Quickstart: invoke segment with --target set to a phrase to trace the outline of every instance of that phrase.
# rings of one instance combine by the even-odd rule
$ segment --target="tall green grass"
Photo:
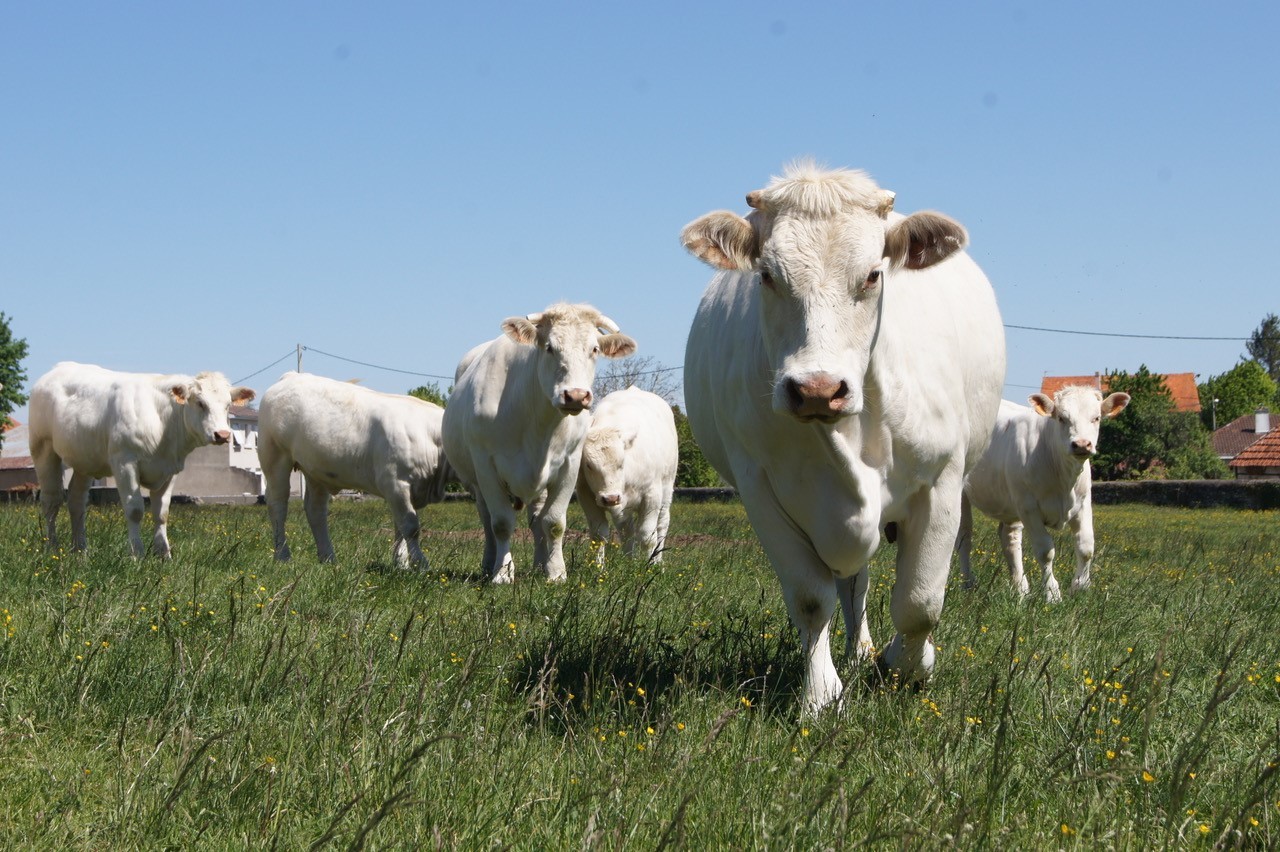
[[[577,535],[566,546],[570,582],[550,587],[527,569],[532,549],[527,535],[516,542],[517,585],[497,589],[476,583],[483,542],[470,504],[432,506],[423,515],[430,570],[418,574],[390,567],[391,525],[382,503],[336,503],[332,528],[340,565],[317,564],[300,510],[289,519],[295,562],[274,564],[265,508],[176,506],[171,520],[172,562],[131,560],[118,507],[90,511],[90,554],[43,553],[34,506],[0,505],[0,842],[4,847],[555,848],[826,848],[868,843],[908,847],[1280,846],[1280,520],[1274,513],[1099,506],[1094,589],[1057,606],[1015,600],[1004,578],[992,525],[976,529],[978,591],[951,587],[939,630],[935,680],[922,692],[881,687],[866,669],[846,662],[844,711],[807,720],[797,717],[801,663],[776,582],[739,505],[676,505],[667,560],[655,568],[612,551],[605,569],[593,566],[589,542]],[[887,641],[893,547],[886,544],[874,563],[869,615],[876,640]]]

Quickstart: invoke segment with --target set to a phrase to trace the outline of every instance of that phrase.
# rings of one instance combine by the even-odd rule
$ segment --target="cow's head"
[[[581,464],[581,473],[585,478],[594,500],[599,507],[607,509],[622,509],[625,504],[625,495],[623,465],[624,459],[636,437],[634,433],[628,435],[613,426],[590,430],[587,435],[583,445]]]
[[[1052,420],[1045,428],[1049,430],[1051,445],[1079,460],[1087,460],[1097,453],[1101,419],[1117,416],[1130,402],[1129,394],[1121,392],[1112,393],[1104,399],[1097,389],[1085,386],[1067,386],[1056,392],[1052,399],[1040,392],[1029,396],[1029,404],[1039,414]]]
[[[616,323],[589,305],[571,305],[561,303],[525,317],[513,317],[503,321],[502,328],[506,335],[517,343],[535,348],[539,384],[553,405],[565,413],[576,414],[591,407],[597,356],[617,358],[631,355],[636,349],[636,341],[620,332]]]
[[[774,374],[773,409],[805,421],[831,422],[862,411],[865,376],[878,332],[884,286],[893,287],[888,273],[898,268],[921,269],[934,265],[962,248],[968,239],[962,226],[941,214],[926,212],[891,217],[894,193],[880,189],[863,171],[823,171],[809,162],[790,165],[782,178],[775,178],[767,188],[747,194],[747,204],[755,210],[745,218],[726,211],[713,212],[687,225],[682,234],[682,242],[691,253],[718,269],[754,272],[759,285],[762,342]]]
[[[184,406],[183,415],[187,432],[200,444],[226,444],[232,439],[227,411],[232,404],[245,404],[255,398],[255,392],[247,387],[232,387],[224,376],[217,372],[204,372],[199,374],[189,383],[173,385],[168,391],[174,401]]]

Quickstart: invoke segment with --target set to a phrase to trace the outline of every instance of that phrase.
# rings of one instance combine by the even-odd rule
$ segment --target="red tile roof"
[[[1253,412],[1241,416],[1213,432],[1212,441],[1215,452],[1219,457],[1232,458],[1236,456],[1259,439],[1261,435],[1255,431],[1256,416]]]
[[[1280,429],[1274,429],[1259,438],[1251,445],[1234,458],[1228,465],[1238,471],[1243,468],[1280,468]]]
[[[1201,408],[1194,373],[1162,374],[1162,376],[1175,402],[1175,410],[1182,411],[1199,412]],[[1104,392],[1108,391],[1106,384],[1106,376],[1095,374],[1090,376],[1047,376],[1042,379],[1041,392],[1051,396],[1064,386],[1073,385],[1082,385],[1095,387]]]

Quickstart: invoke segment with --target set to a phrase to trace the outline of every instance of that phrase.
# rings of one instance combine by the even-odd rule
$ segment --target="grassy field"
[[[419,574],[390,569],[390,521],[378,501],[335,504],[332,530],[341,564],[317,565],[300,510],[289,518],[295,562],[273,563],[265,508],[176,506],[171,520],[172,562],[131,560],[118,507],[90,511],[91,555],[43,554],[35,507],[0,504],[0,846],[7,848],[197,847],[362,848],[836,848],[858,844],[917,847],[1280,847],[1280,516],[1274,513],[1099,506],[1094,588],[1057,606],[1017,602],[1008,590],[990,523],[976,529],[978,590],[965,593],[953,579],[941,626],[936,677],[923,692],[876,687],[865,669],[845,663],[846,710],[807,720],[797,717],[800,661],[776,582],[738,505],[676,505],[668,561],[655,568],[613,553],[604,571],[589,564],[589,542],[576,536],[566,545],[570,582],[553,588],[528,571],[528,534],[517,541],[517,585],[496,589],[476,584],[482,541],[471,504],[432,506],[423,513],[431,570]],[[869,615],[876,640],[887,641],[891,545],[875,562]]]

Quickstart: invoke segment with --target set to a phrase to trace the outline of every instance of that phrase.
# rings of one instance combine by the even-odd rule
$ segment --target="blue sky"
[[[467,348],[498,333],[500,320],[562,299],[593,302],[639,341],[640,353],[678,367],[690,319],[711,272],[679,247],[681,226],[713,208],[746,209],[742,198],[797,156],[864,169],[897,195],[898,210],[939,209],[964,223],[1009,324],[1102,332],[1239,337],[1217,342],[1091,337],[1008,329],[1008,398],[1024,398],[1043,376],[1147,365],[1159,372],[1223,373],[1239,360],[1247,336],[1280,301],[1271,252],[1280,194],[1280,65],[1275,58],[1280,5],[1265,3],[698,3],[372,3],[12,3],[0,8],[0,308],[31,348],[25,366],[32,380],[64,358],[129,370],[188,372],[217,368],[235,381],[289,355],[247,382],[261,392],[294,363],[294,344],[397,370],[449,375]],[[431,379],[362,366],[306,351],[306,370],[400,392]]]

